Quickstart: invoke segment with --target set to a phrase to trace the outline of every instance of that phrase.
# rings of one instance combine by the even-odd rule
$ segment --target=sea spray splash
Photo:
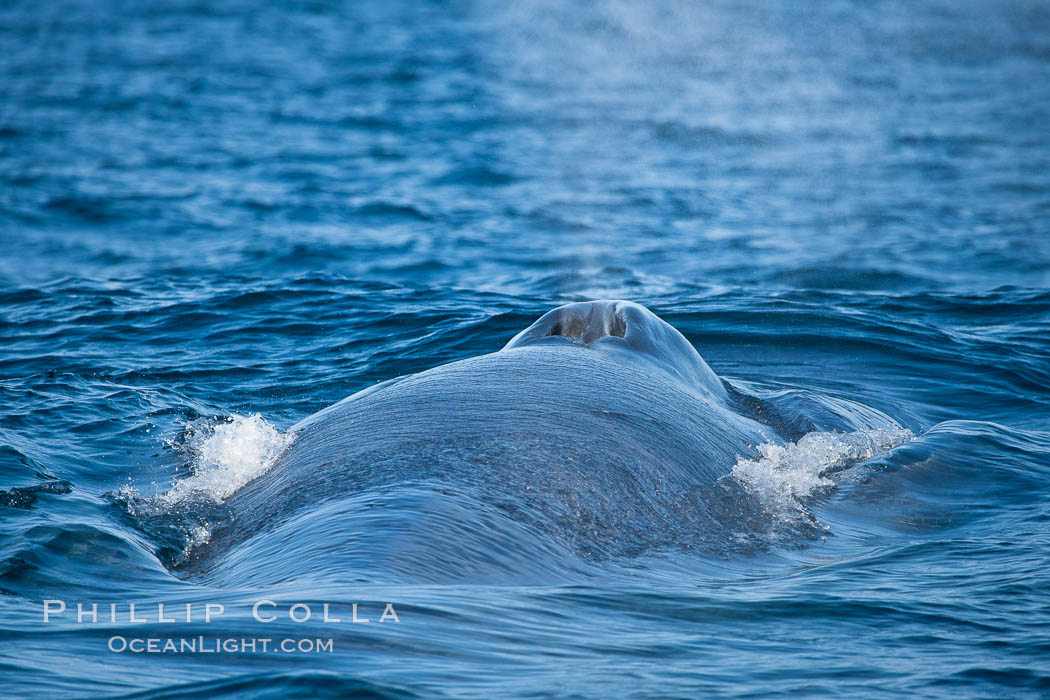
[[[796,442],[784,444],[766,443],[757,446],[757,456],[750,459],[739,457],[730,475],[750,493],[756,496],[773,517],[784,524],[797,525],[800,520],[813,520],[805,506],[806,499],[834,486],[833,473],[914,439],[914,435],[910,430],[896,426],[848,432],[810,432]]]
[[[181,441],[182,447],[191,457],[192,476],[175,481],[171,489],[154,497],[160,502],[173,505],[185,500],[192,494],[204,495],[218,502],[226,499],[247,483],[266,472],[290,443],[291,436],[281,432],[258,414],[247,416],[233,415],[220,422],[199,422],[190,425]]]
[[[190,423],[180,436],[166,440],[166,444],[186,459],[190,476],[174,479],[170,489],[144,497],[136,487],[127,484],[108,497],[129,516],[135,525],[157,543],[157,556],[170,568],[185,562],[195,549],[208,543],[216,529],[231,522],[232,516],[223,502],[246,484],[269,470],[292,440],[292,434],[281,432],[257,413],[248,416],[234,415],[216,420],[203,420]]]

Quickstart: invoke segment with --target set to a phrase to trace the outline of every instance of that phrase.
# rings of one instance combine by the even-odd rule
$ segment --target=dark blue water
[[[0,7],[0,683],[4,697],[421,696],[789,696],[1046,697],[1050,683],[1050,11],[1043,2],[685,3],[114,2],[9,2]],[[723,466],[764,515],[712,547],[656,547],[589,562],[589,575],[543,585],[382,585],[325,567],[274,586],[199,579],[179,567],[224,518],[222,498],[268,467],[297,421],[375,382],[494,351],[553,306],[593,298],[632,298],[677,327],[745,403],[794,427],[790,437]],[[110,650],[111,639],[189,637],[331,639],[330,653],[138,653]],[[252,620],[253,602],[275,601],[278,621]],[[101,605],[99,622],[76,622],[76,603]],[[64,600],[69,610],[43,623],[43,600]],[[288,620],[296,602],[312,606],[310,622]],[[204,624],[205,604],[224,604],[225,614]],[[158,602],[179,615],[175,624],[158,622]],[[320,622],[323,602],[344,622]],[[401,621],[378,624],[388,602]],[[354,602],[369,625],[348,623]],[[181,500],[191,489],[212,499]]]

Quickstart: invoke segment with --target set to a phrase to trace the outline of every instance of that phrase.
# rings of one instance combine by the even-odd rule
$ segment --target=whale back
[[[604,302],[591,308],[574,304],[556,316],[546,315],[498,352],[445,365],[361,392],[301,422],[292,444],[272,469],[229,498],[234,521],[186,566],[200,572],[221,571],[224,558],[235,568],[238,560],[264,561],[288,541],[325,543],[324,557],[338,557],[368,581],[530,580],[577,570],[589,560],[628,555],[661,546],[698,545],[723,518],[711,511],[724,501],[710,498],[719,478],[731,470],[736,456],[771,437],[765,428],[728,407],[720,381],[679,333],[638,305]]]

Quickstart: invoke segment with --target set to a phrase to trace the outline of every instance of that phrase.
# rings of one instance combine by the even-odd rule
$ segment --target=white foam
[[[894,426],[846,433],[832,432],[811,432],[794,443],[783,444],[766,443],[757,446],[758,456],[753,459],[738,458],[731,474],[752,493],[758,496],[772,513],[784,520],[794,520],[804,509],[801,501],[835,485],[829,475],[830,471],[873,457],[915,438],[911,430]]]
[[[274,463],[291,441],[291,435],[281,432],[258,414],[247,416],[232,416],[219,423],[205,423],[191,426],[187,433],[184,447],[192,455],[193,474],[174,483],[171,489],[156,496],[155,500],[161,504],[174,505],[193,496],[204,496],[216,502],[222,502],[247,483],[266,472]]]

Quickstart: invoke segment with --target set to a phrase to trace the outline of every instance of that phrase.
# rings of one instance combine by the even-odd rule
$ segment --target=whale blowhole
[[[726,394],[721,382],[692,345],[681,333],[644,306],[626,300],[599,300],[567,304],[550,311],[512,338],[504,347],[504,351],[537,346],[541,347],[566,343],[602,351],[609,357],[630,355],[632,361],[640,359],[679,380],[683,380],[695,390],[716,400],[725,400]]]
[[[586,316],[567,310],[562,317],[555,321],[551,326],[545,337],[557,336],[564,337],[578,343],[588,344],[605,337],[612,337],[625,338],[627,326],[625,319],[615,309],[610,313],[601,313],[592,307],[591,313]]]

